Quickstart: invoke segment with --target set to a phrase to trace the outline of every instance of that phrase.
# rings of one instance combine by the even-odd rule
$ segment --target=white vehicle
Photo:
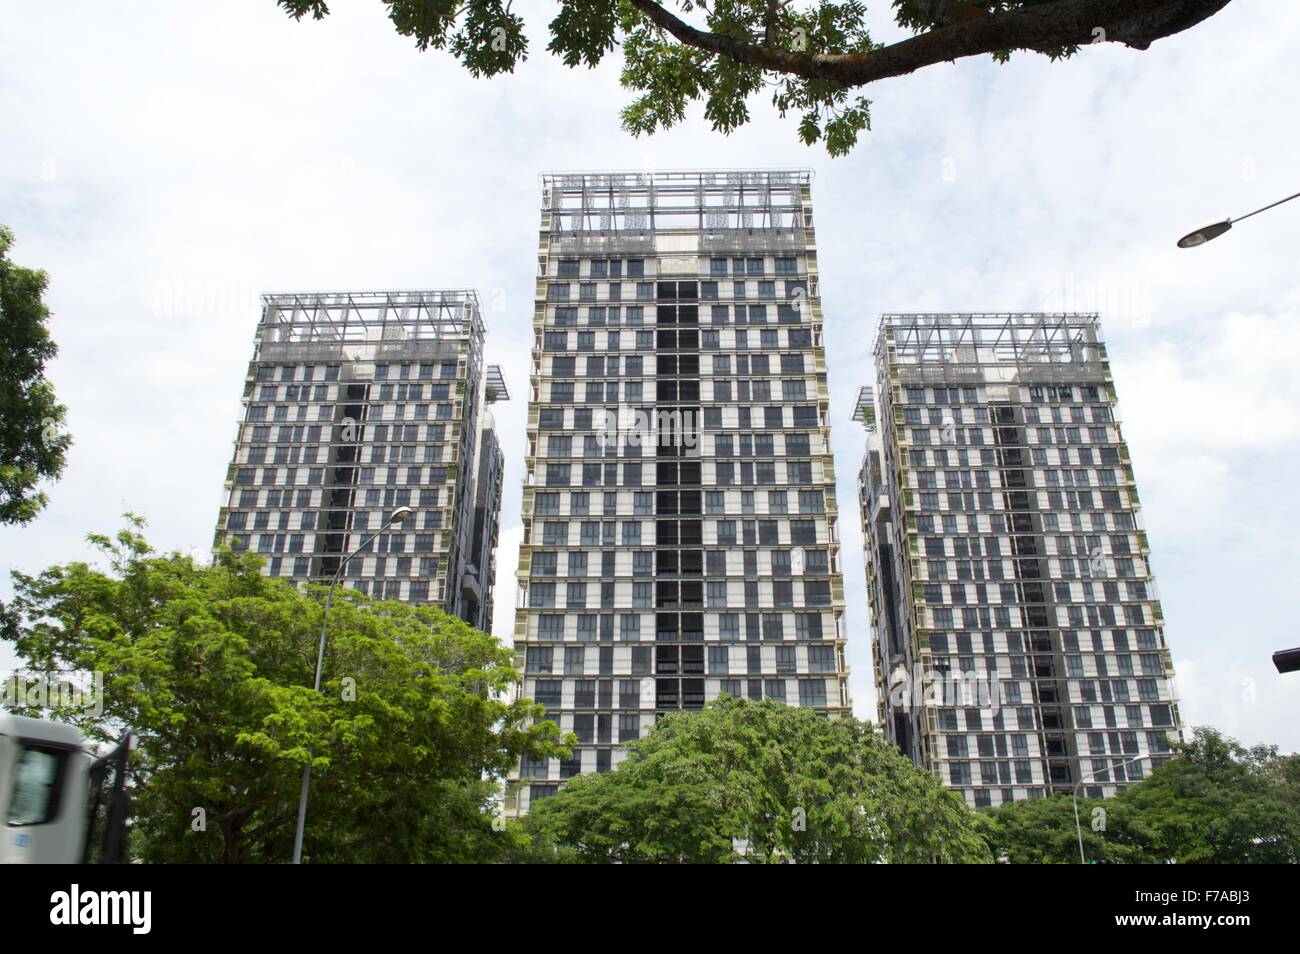
[[[97,758],[76,726],[13,715],[0,710],[0,819],[4,826],[0,833],[0,863],[111,863],[123,860],[125,824],[129,803],[126,790],[126,759],[130,746],[129,732],[111,753]]]

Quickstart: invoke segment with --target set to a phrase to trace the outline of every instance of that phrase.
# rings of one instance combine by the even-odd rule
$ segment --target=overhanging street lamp
[[[1190,248],[1200,246],[1229,231],[1235,223],[1284,203],[1300,196],[1299,192],[1234,220],[1230,218],[1219,221],[1189,233],[1177,241],[1177,245],[1181,248]]]
[[[1274,652],[1272,659],[1279,673],[1286,673],[1300,671],[1300,647]]]
[[[1073,790],[1073,796],[1074,812],[1081,864],[1086,864],[1078,806],[1079,787],[1085,782],[1103,772],[1109,772],[1151,758],[1151,754],[1145,754],[1113,766],[1097,770],[1081,777],[1075,784]]]
[[[326,644],[329,611],[332,603],[332,592],[349,560],[364,549],[381,534],[393,526],[399,525],[415,512],[413,508],[401,507],[394,511],[387,521],[377,530],[344,557],[337,568],[330,583],[325,600],[321,634],[315,671],[314,690],[319,693],[321,684],[323,661]],[[310,775],[310,755],[308,761],[304,767],[298,811],[293,858],[293,864],[300,864],[304,832]]]

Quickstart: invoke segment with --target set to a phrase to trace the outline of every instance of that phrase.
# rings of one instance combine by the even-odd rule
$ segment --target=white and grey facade
[[[522,763],[512,809],[520,812],[577,773],[608,770],[622,760],[624,744],[641,736],[665,713],[701,708],[720,693],[810,707],[828,716],[848,714],[838,510],[829,440],[827,379],[809,172],[760,171],[548,175],[543,177],[517,612],[513,639],[526,679],[523,690],[579,741],[570,759]]]
[[[868,427],[868,447],[859,480],[879,718],[891,741],[979,807],[1074,789],[1102,797],[1151,772],[1181,734],[1161,606],[1155,588],[1134,476],[1117,409],[1115,386],[1096,314],[894,314],[882,316],[875,349],[877,383],[860,393],[856,418]]]
[[[243,392],[244,411],[226,481],[226,505],[221,508],[214,544],[253,549],[266,559],[265,573],[301,581],[326,581],[336,573],[343,558],[404,505],[417,511],[408,521],[379,536],[344,567],[343,584],[376,597],[437,605],[477,625],[491,616],[489,580],[486,604],[471,554],[486,541],[495,544],[499,486],[489,483],[481,514],[476,512],[482,422],[485,418],[484,326],[476,293],[462,290],[272,294],[265,297]]]

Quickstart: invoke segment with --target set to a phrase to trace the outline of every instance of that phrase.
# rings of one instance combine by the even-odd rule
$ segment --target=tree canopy
[[[870,124],[870,101],[854,91],[877,80],[906,75],[924,67],[971,56],[990,55],[1004,62],[1015,49],[1039,52],[1056,59],[1073,56],[1083,45],[1110,41],[1144,51],[1156,40],[1184,31],[1220,11],[1230,0],[891,0],[896,23],[914,35],[889,44],[873,41],[866,27],[866,3],[856,0],[562,0],[549,26],[548,50],[570,67],[595,67],[618,46],[623,52],[622,85],[637,95],[622,113],[624,128],[637,135],[682,122],[688,105],[698,101],[713,129],[727,134],[750,120],[750,100],[765,92],[782,115],[799,115],[798,136],[808,145],[822,140],[832,156],[846,153]],[[383,0],[397,32],[414,39],[419,50],[447,50],[477,77],[512,72],[530,53],[524,20],[506,0]],[[330,12],[325,0],[276,0],[293,17],[323,18]]]
[[[0,524],[23,524],[31,521],[49,502],[46,494],[36,489],[41,481],[56,479],[62,472],[71,438],[62,431],[67,409],[56,400],[54,389],[45,376],[45,366],[58,352],[46,326],[51,313],[42,300],[49,280],[43,271],[20,267],[9,260],[8,253],[15,238],[10,230],[0,225]]]
[[[594,863],[669,862],[724,863],[743,859],[752,863],[962,862],[988,861],[990,856],[975,829],[975,817],[958,794],[945,788],[933,774],[912,764],[865,723],[852,718],[825,719],[808,710],[768,701],[754,702],[723,696],[700,711],[662,716],[648,735],[630,745],[628,758],[613,771],[577,777],[532,808],[526,824],[541,851],[551,850],[559,860]]]
[[[521,757],[563,756],[572,743],[534,702],[512,697],[520,679],[509,649],[434,607],[373,600],[350,589],[335,594],[321,693],[311,688],[323,607],[322,590],[262,575],[260,557],[220,550],[211,566],[151,549],[134,517],[116,536],[90,535],[105,565],[72,562],[32,575],[13,573],[15,597],[0,609],[0,638],[10,641],[30,669],[102,672],[102,708],[55,711],[97,741],[115,740],[127,727],[134,731],[132,857],[147,862],[282,862],[290,858],[301,768],[310,760],[314,772],[303,857],[314,862],[554,861],[593,863],[878,863],[968,862],[1072,863],[1079,859],[1071,798],[1018,801],[976,814],[932,773],[911,763],[868,724],[852,718],[825,719],[806,709],[721,696],[701,711],[663,715],[615,770],[572,778],[519,823],[501,820],[503,778]],[[1137,863],[1300,863],[1300,758],[1267,746],[1245,747],[1213,730],[1200,727],[1172,758],[1110,800],[1079,800],[1087,859]]]
[[[1079,799],[1086,859],[1143,863],[1300,863],[1300,755],[1282,755],[1273,746],[1244,747],[1211,728],[1196,728],[1190,741],[1177,747],[1179,755],[1158,767],[1148,777],[1107,800]],[[1066,795],[1046,799],[1015,802],[984,812],[980,828],[996,856],[1015,863],[1073,863],[1079,859],[1072,799]]]
[[[322,593],[261,575],[259,557],[222,550],[211,567],[183,555],[152,552],[134,521],[113,538],[91,536],[110,564],[102,570],[81,562],[52,567],[36,576],[13,574],[16,596],[0,617],[0,630],[33,669],[90,670],[104,673],[103,712],[66,711],[59,715],[98,739],[114,738],[128,726],[139,739],[131,762],[135,791],[131,854],[151,862],[283,862],[291,857],[301,770],[310,757],[314,769],[303,859],[318,862],[490,861],[518,848],[519,830],[493,823],[503,775],[523,753],[542,756],[564,752],[556,726],[529,700],[503,701],[518,679],[510,651],[488,636],[430,606],[374,601],[351,590],[336,591],[321,693],[311,690],[322,612]]]

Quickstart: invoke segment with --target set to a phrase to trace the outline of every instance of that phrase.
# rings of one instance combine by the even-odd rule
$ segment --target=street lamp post
[[[315,670],[314,691],[320,691],[324,655],[327,637],[329,612],[332,602],[332,592],[349,560],[364,549],[377,537],[391,527],[400,524],[415,512],[410,506],[396,509],[383,525],[344,557],[337,568],[330,583],[325,599],[321,633]],[[300,864],[307,806],[311,764],[310,755],[303,771],[293,855],[293,864]]]
[[[1074,812],[1081,864],[1086,864],[1078,806],[1078,799],[1079,789],[1082,784],[1102,772],[1109,772],[1151,758],[1151,754],[1145,754],[1132,759],[1107,768],[1099,769],[1081,777],[1079,781],[1075,783],[1073,790],[1073,796]]]
[[[1197,247],[1220,236],[1232,228],[1235,223],[1277,206],[1300,196],[1300,192],[1249,213],[1234,220],[1230,218],[1219,221],[1196,230],[1182,237],[1177,243],[1178,247],[1183,248]]]

